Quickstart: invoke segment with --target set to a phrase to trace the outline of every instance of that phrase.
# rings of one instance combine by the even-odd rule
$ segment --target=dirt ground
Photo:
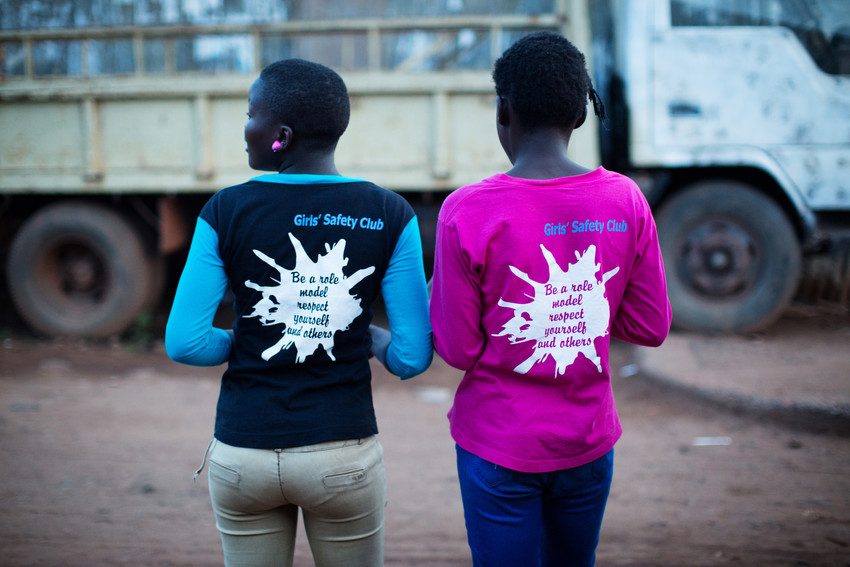
[[[0,565],[221,565],[220,547],[209,505],[205,475],[193,484],[192,477],[210,437],[221,369],[194,369],[169,362],[158,345],[151,349],[6,338],[0,348]],[[850,565],[850,439],[840,435],[810,432],[713,406],[639,375],[617,378],[615,388],[625,433],[616,450],[615,477],[598,554],[598,565]],[[389,480],[386,538],[386,564],[396,566],[470,565],[446,415],[459,374],[438,360],[426,374],[404,384],[375,367],[375,400]],[[849,321],[819,329],[818,325],[796,331],[846,349]],[[616,375],[636,357],[631,347],[616,345],[611,369]],[[296,566],[313,564],[303,533],[299,535]]]

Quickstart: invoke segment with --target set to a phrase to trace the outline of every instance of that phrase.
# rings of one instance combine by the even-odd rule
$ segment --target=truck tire
[[[657,217],[659,238],[665,265],[674,324],[677,328],[705,333],[750,332],[763,328],[775,320],[789,303],[798,287],[801,271],[801,250],[793,227],[781,209],[774,201],[746,184],[734,181],[716,180],[697,183],[675,195],[660,208]]]
[[[7,267],[7,273],[11,297],[20,315],[34,330],[50,336],[92,337],[99,338],[112,336],[123,332],[150,302],[156,286],[156,270],[146,253],[141,237],[123,217],[106,207],[89,203],[58,203],[42,209],[27,221],[16,235],[11,246]]]

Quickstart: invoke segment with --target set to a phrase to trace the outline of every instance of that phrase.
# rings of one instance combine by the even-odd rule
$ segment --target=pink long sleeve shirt
[[[461,447],[491,462],[522,472],[546,472],[579,466],[606,454],[622,433],[611,387],[609,353],[611,337],[640,345],[658,346],[669,333],[671,313],[655,224],[644,196],[629,178],[600,168],[585,174],[550,180],[521,179],[500,174],[457,190],[447,198],[439,214],[433,288],[430,310],[436,350],[450,365],[465,371],[449,414],[452,437]]]

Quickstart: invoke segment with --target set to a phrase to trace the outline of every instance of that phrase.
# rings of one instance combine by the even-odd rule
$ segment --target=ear
[[[510,121],[510,116],[509,107],[507,101],[503,97],[499,96],[497,98],[497,124],[504,127],[509,125]]]
[[[578,119],[577,119],[573,129],[577,129],[583,125],[587,117],[587,106],[583,107],[582,112]]]
[[[281,149],[284,150],[292,144],[293,138],[293,130],[287,125],[281,125],[278,131],[276,138],[281,144]]]

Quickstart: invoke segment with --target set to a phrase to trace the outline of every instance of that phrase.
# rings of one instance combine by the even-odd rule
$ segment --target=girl
[[[601,104],[589,81],[583,55],[567,39],[550,32],[528,35],[509,48],[495,64],[498,139],[514,167],[506,172],[454,191],[440,209],[430,312],[436,350],[450,365],[465,371],[449,415],[452,435],[457,445],[457,463],[469,543],[475,566],[592,566],[612,476],[613,448],[621,433],[610,382],[609,349],[611,337],[642,345],[659,345],[668,334],[671,316],[655,225],[644,196],[630,179],[601,168],[590,170],[571,161],[567,151],[572,131],[585,121],[588,96],[601,114]]]
[[[210,495],[227,565],[291,565],[299,507],[317,566],[382,566],[385,476],[371,395],[369,357],[373,353],[402,380],[422,372],[429,366],[432,351],[418,223],[410,206],[399,196],[364,180],[341,176],[335,166],[334,151],[350,117],[349,97],[342,79],[332,70],[308,61],[289,59],[267,66],[250,88],[244,136],[251,168],[275,172],[217,192],[202,209],[166,330],[166,350],[173,360],[198,366],[228,363],[221,382],[213,440],[208,450]],[[232,331],[212,327],[213,317],[228,285],[233,289],[236,318]],[[391,333],[370,328],[372,301],[383,292]]]

